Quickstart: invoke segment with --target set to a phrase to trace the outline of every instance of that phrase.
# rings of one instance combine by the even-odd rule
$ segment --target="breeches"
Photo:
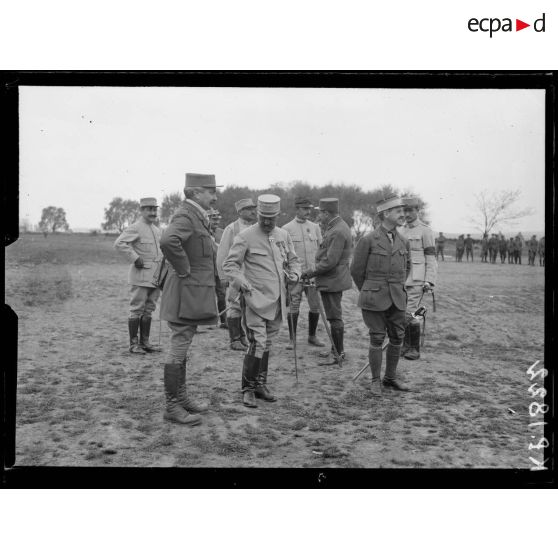
[[[331,324],[331,328],[343,328],[344,324],[342,317],[342,306],[341,306],[343,291],[335,292],[325,292],[321,291],[320,294],[321,295],[325,314],[327,319]]]
[[[403,343],[406,319],[404,310],[399,310],[393,303],[386,311],[373,311],[362,309],[362,313],[365,324],[369,330],[370,342],[370,347],[381,348],[387,331],[388,339],[392,345],[400,345]]]
[[[310,312],[317,313],[319,312],[319,302],[317,290],[314,288],[305,287],[300,281],[294,285],[287,287],[289,288],[290,300],[289,313],[294,314],[299,312],[303,291],[306,296]]]
[[[171,329],[170,346],[167,358],[167,364],[181,364],[185,362],[190,345],[197,330],[197,325],[188,325],[172,322],[168,322],[169,329]]]
[[[247,353],[252,355],[258,358],[262,357],[264,351],[269,351],[272,344],[273,340],[277,335],[282,325],[281,306],[279,301],[278,301],[274,320],[267,320],[254,312],[249,306],[245,305],[244,319],[244,323],[246,327],[246,335],[250,344],[248,348]]]
[[[134,285],[132,285],[131,288],[130,311],[130,318],[138,318],[143,315],[150,316],[156,307],[156,303],[160,295],[160,290],[154,287],[152,288]]]

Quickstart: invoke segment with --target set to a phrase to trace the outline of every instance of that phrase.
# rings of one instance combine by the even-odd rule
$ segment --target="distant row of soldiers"
[[[501,264],[506,262],[506,257],[509,264],[521,264],[522,251],[525,244],[528,250],[528,265],[535,265],[536,258],[538,254],[539,266],[545,266],[545,236],[538,240],[535,234],[525,243],[520,235],[507,239],[501,234],[493,233],[490,238],[485,233],[480,243],[481,251],[481,262],[485,262],[496,263],[499,254]],[[457,262],[462,262],[464,253],[467,261],[474,262],[474,250],[473,252],[474,241],[468,233],[466,238],[462,233],[456,240],[456,249],[455,258]],[[444,251],[446,239],[441,231],[436,239],[436,260],[440,257],[444,260]]]

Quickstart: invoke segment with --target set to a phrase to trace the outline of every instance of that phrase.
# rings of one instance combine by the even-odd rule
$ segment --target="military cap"
[[[238,212],[243,209],[250,207],[256,207],[256,205],[251,198],[246,198],[248,199],[242,199],[235,202],[235,208],[237,212]]]
[[[319,200],[319,204],[318,208],[323,211],[327,211],[331,213],[339,213],[339,200],[336,198],[323,198]]]
[[[257,202],[257,212],[260,216],[267,217],[274,217],[278,215],[280,211],[280,199],[278,196],[271,194],[263,194],[258,197]]]
[[[156,198],[152,197],[147,197],[145,198],[141,198],[140,201],[140,208],[145,207],[158,207],[157,201]]]
[[[386,210],[392,209],[397,207],[401,207],[405,205],[399,196],[393,195],[381,200],[377,204],[377,212],[388,211]]]
[[[420,205],[420,201],[418,198],[414,197],[410,197],[408,198],[403,198],[403,200],[402,201],[405,207],[413,207],[418,208]]]
[[[216,185],[215,175],[191,173],[186,173],[186,179],[185,188],[215,188],[224,187],[221,185]]]
[[[295,207],[297,207],[306,208],[306,207],[310,208],[314,208],[314,205],[308,197],[304,196],[299,196],[295,198],[295,203],[294,201]]]

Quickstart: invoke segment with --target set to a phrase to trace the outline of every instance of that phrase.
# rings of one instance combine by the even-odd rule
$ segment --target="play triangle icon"
[[[523,20],[516,19],[516,31],[519,31],[526,28],[530,26],[531,25],[522,21]]]

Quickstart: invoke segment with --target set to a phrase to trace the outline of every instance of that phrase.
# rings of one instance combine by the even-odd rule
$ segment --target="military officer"
[[[206,212],[214,206],[217,199],[216,192],[218,187],[214,175],[187,173],[184,192],[186,200],[172,217],[161,238],[161,249],[168,263],[168,272],[163,289],[161,307],[161,318],[167,321],[171,334],[169,351],[164,368],[164,382],[166,402],[165,420],[188,425],[195,425],[201,423],[199,414],[208,410],[208,405],[195,399],[188,394],[186,386],[186,365],[189,348],[199,325],[211,325],[216,323],[217,317],[215,290],[215,275],[214,250],[209,221]]]
[[[128,326],[130,345],[130,352],[136,354],[143,354],[160,350],[149,343],[152,313],[155,309],[159,294],[159,290],[152,281],[156,266],[162,259],[161,251],[159,246],[161,235],[159,228],[154,224],[157,218],[157,211],[158,205],[156,199],[151,197],[147,197],[140,200],[140,218],[125,229],[115,241],[114,246],[118,252],[123,253],[131,264],[128,276],[128,282],[131,286],[130,312],[128,322]]]
[[[529,265],[535,266],[535,261],[536,255],[538,251],[538,244],[539,244],[537,240],[536,235],[532,235],[531,239],[528,242],[528,255]]]
[[[406,322],[404,336],[404,343],[400,354],[410,361],[420,358],[420,334],[422,318],[411,316],[418,308],[425,292],[433,289],[436,282],[438,268],[435,256],[435,238],[434,231],[419,219],[420,202],[419,198],[407,198],[403,200],[404,208],[405,225],[398,230],[409,243],[410,247],[411,272],[406,279],[405,288],[407,293]]]
[[[545,238],[544,236],[540,239],[538,248],[539,260],[539,265],[541,266],[545,266]]]
[[[215,289],[217,300],[217,305],[219,313],[220,327],[222,329],[228,329],[225,310],[226,308],[226,288],[222,283],[217,273],[215,280],[216,284]],[[221,219],[221,213],[216,209],[211,209],[207,211],[210,227],[210,231],[212,236],[215,254],[217,254],[219,243],[223,233],[223,229],[219,228],[219,224]]]
[[[473,240],[470,235],[471,234],[467,234],[467,236],[464,241],[465,247],[466,257],[467,263],[469,260],[469,255],[471,258],[472,263],[474,261],[473,254]]]
[[[243,404],[248,407],[256,407],[256,397],[272,403],[276,398],[267,385],[269,355],[273,340],[278,333],[282,323],[286,316],[286,288],[287,282],[295,283],[299,281],[301,272],[300,266],[291,238],[287,232],[275,226],[280,210],[280,197],[269,194],[259,195],[257,202],[258,223],[246,228],[234,237],[233,243],[223,264],[223,271],[233,287],[243,293],[244,314],[247,336],[250,343],[244,358],[241,385],[243,396]]]
[[[312,201],[307,197],[302,196],[295,199],[296,214],[294,219],[281,227],[288,232],[292,239],[295,251],[299,258],[301,265],[302,272],[314,270],[316,253],[322,242],[322,235],[319,225],[308,219],[314,207]],[[290,302],[288,319],[287,320],[291,342],[296,335],[297,325],[302,294],[306,294],[309,307],[308,320],[308,343],[315,346],[323,347],[325,345],[315,336],[319,319],[319,301],[316,289],[309,288],[299,282],[289,286]]]
[[[344,291],[352,288],[349,264],[352,248],[352,236],[348,226],[339,214],[339,200],[335,198],[324,198],[319,201],[319,216],[323,229],[323,241],[316,254],[316,263],[314,269],[305,271],[301,276],[305,281],[315,277],[316,286],[320,293],[326,318],[329,322],[334,345],[339,359],[343,361],[346,357],[344,347],[344,324],[342,316],[342,295]],[[331,352],[321,353],[321,357],[333,357],[331,361],[324,364],[334,364],[338,362],[332,347]]]
[[[383,354],[382,345],[387,331],[389,341],[386,351],[386,365],[383,383],[385,387],[400,391],[408,391],[407,387],[397,378],[396,373],[405,331],[406,313],[407,306],[406,302],[405,283],[411,271],[411,244],[397,230],[405,221],[403,200],[396,196],[391,196],[378,203],[377,210],[381,223],[375,230],[361,238],[356,247],[351,267],[351,275],[359,291],[358,305],[361,309],[364,321],[369,330],[370,343],[369,348],[369,362],[372,374],[372,394],[381,397],[381,386],[380,382]],[[408,234],[414,234],[411,227]],[[433,246],[433,237],[429,241]],[[418,238],[413,241],[418,245]]]
[[[231,350],[245,351],[248,346],[246,339],[245,333],[242,327],[242,315],[240,301],[240,296],[239,291],[229,285],[223,268],[223,264],[233,243],[234,239],[240,232],[256,223],[257,218],[256,209],[256,205],[251,198],[247,198],[235,201],[235,208],[239,216],[239,218],[225,227],[220,241],[216,259],[217,269],[221,283],[227,288],[227,299],[229,306],[227,313],[227,321],[229,332]]]
[[[441,231],[436,239],[435,246],[436,250],[436,254],[435,255],[437,261],[440,254],[442,258],[442,261],[444,261],[444,250],[446,239],[443,235],[443,234]]]

